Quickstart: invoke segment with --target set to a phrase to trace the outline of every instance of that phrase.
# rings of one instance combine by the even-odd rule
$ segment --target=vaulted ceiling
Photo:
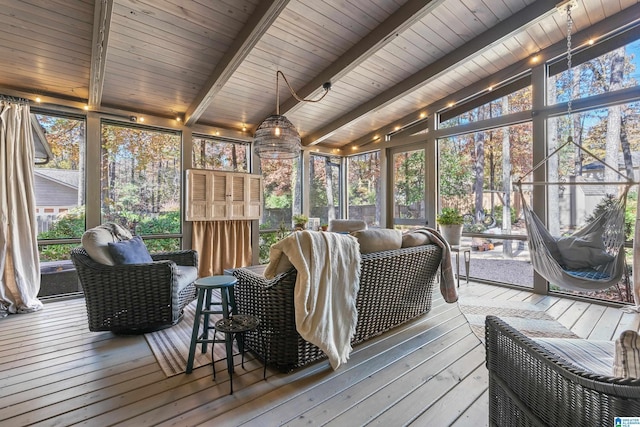
[[[248,138],[263,119],[276,111],[276,70],[281,70],[300,97],[317,98],[325,81],[332,81],[332,90],[321,103],[299,103],[280,79],[280,113],[290,118],[301,134],[304,145],[320,144],[329,147],[342,147],[349,143],[367,141],[419,119],[426,106],[531,56],[566,38],[566,18],[557,7],[560,0],[239,0],[0,0],[0,91],[13,90],[85,104],[97,112],[114,109],[171,118],[180,117],[188,125],[200,124],[224,129],[245,130]],[[578,32],[611,17],[630,23],[640,20],[639,0],[573,0],[574,31]]]

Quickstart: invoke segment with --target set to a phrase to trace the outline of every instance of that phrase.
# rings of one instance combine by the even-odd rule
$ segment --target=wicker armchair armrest
[[[486,316],[486,363],[489,373],[489,425],[508,426],[531,425],[558,425],[575,426],[598,425],[614,425],[614,417],[637,416],[640,412],[640,379],[620,378],[599,375],[578,369],[494,316]]]
[[[177,265],[192,266],[198,267],[198,255],[197,251],[193,250],[180,250],[182,251],[177,251],[151,254],[151,256],[154,261],[169,260],[175,262]]]

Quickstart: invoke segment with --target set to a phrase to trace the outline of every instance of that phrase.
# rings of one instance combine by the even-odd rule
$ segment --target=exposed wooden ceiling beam
[[[321,90],[322,86],[325,82],[337,81],[370,57],[374,53],[393,40],[396,36],[412,26],[446,0],[410,0],[401,7],[361,40],[347,51],[337,60],[317,75],[301,89],[296,91],[300,98],[305,98]],[[280,105],[280,114],[286,115],[293,112],[303,104],[292,96]]]
[[[425,67],[400,83],[383,92],[332,122],[304,137],[302,141],[304,146],[314,145],[327,138],[337,130],[357,120],[366,115],[379,110],[413,91],[471,57],[483,53],[511,34],[542,19],[552,13],[556,13],[557,0],[539,0],[525,8],[476,37],[464,45],[433,63]]]
[[[214,98],[246,57],[288,4],[290,0],[273,0],[271,1],[260,1],[256,9],[221,60],[217,65],[205,84],[185,113],[185,124],[189,126],[195,124],[212,102]]]
[[[101,104],[104,81],[104,74],[106,63],[108,44],[113,7],[113,0],[95,0],[91,63],[89,87],[89,95],[88,104],[90,109],[95,110],[99,109]]]

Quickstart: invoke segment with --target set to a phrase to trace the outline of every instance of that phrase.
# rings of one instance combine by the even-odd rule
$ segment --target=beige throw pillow
[[[360,252],[363,254],[388,250],[400,249],[402,245],[402,233],[400,230],[388,229],[369,229],[367,230],[356,231],[350,234],[357,238],[360,246]]]
[[[424,245],[431,243],[429,232],[425,230],[421,231],[417,230],[407,232],[402,235],[402,241],[401,248],[414,247]]]
[[[613,375],[616,377],[630,378],[640,378],[640,338],[636,332],[631,330],[625,330],[615,342],[614,367]]]
[[[335,219],[329,221],[328,231],[335,232],[350,233],[355,231],[364,230],[368,229],[366,222],[362,220],[354,219]]]
[[[95,227],[86,231],[81,238],[82,245],[92,260],[101,264],[110,265],[116,265],[110,253],[108,244],[133,238],[131,233],[123,227],[114,223],[105,223],[105,224]]]

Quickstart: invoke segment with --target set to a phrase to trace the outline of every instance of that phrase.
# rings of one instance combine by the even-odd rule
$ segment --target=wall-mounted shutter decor
[[[226,220],[249,220],[258,219],[262,216],[263,188],[262,176],[252,174],[195,169],[188,169],[186,173],[186,221]]]

